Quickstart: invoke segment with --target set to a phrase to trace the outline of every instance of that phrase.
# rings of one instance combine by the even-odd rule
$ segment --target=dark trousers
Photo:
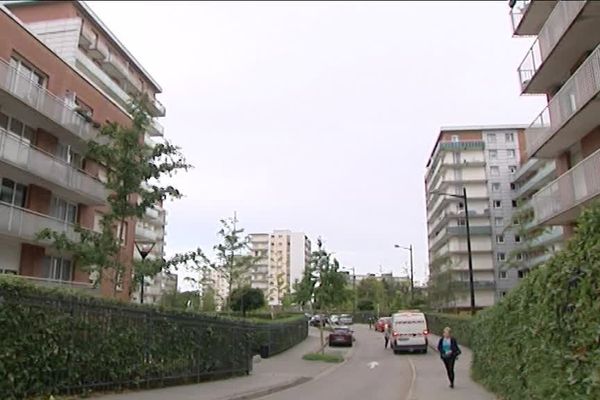
[[[454,382],[455,375],[454,371],[455,357],[449,357],[447,358],[442,358],[443,361],[446,369],[448,378],[451,384],[455,383]]]
[[[385,342],[385,343],[384,347],[387,348],[388,346],[389,341],[389,337],[388,336],[384,336]]]

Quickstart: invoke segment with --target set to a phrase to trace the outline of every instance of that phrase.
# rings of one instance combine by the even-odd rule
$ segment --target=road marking
[[[408,357],[408,360],[411,367],[412,376],[411,381],[411,383],[408,391],[405,400],[416,400],[416,397],[413,396],[413,392],[416,380],[416,369],[411,357]]]
[[[379,364],[379,363],[375,361],[371,361],[373,362],[368,363],[369,368],[372,369],[376,368]]]

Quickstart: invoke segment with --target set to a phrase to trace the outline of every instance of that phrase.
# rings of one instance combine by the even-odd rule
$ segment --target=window
[[[452,135],[451,139],[453,143],[454,142],[459,142],[459,136],[457,135]]]
[[[515,183],[510,183],[510,189],[512,190],[516,190],[516,186],[517,187]]]
[[[502,217],[496,217],[495,220],[495,226],[503,226],[504,224],[504,222]]]
[[[496,208],[500,208],[502,207],[502,203],[501,200],[494,200],[493,203],[493,207]]]
[[[2,202],[19,207],[25,207],[25,204],[27,192],[27,186],[19,184],[7,178],[3,178],[0,188],[0,202]]]
[[[499,279],[507,279],[508,277],[508,275],[506,271],[499,271]]]
[[[511,173],[515,173],[517,169],[517,167],[513,165],[512,165],[508,167],[509,172]]]
[[[515,150],[513,149],[508,149],[507,152],[507,158],[515,158],[516,154],[515,155]]]
[[[487,139],[488,143],[496,143],[496,134],[494,133],[488,133],[487,135]]]
[[[516,260],[519,261],[523,260],[523,253],[517,253],[516,256]]]
[[[516,243],[520,243],[521,241],[521,239],[520,235],[516,234],[514,238]]]
[[[62,143],[58,143],[56,149],[55,156],[78,169],[82,169],[83,165],[83,159],[81,155],[73,150],[70,145],[66,145]]]
[[[516,200],[512,200],[512,206],[513,208],[517,208],[518,206],[518,202]]]
[[[500,261],[505,261],[506,258],[505,253],[501,252],[498,252],[497,255],[497,260]]]
[[[72,264],[70,260],[58,257],[45,256],[42,261],[42,277],[48,279],[66,281],[72,281]]]
[[[30,103],[37,103],[41,93],[40,87],[44,87],[46,83],[46,79],[44,75],[29,64],[16,57],[11,57],[10,62],[11,67],[15,69],[18,73],[18,78],[14,80],[13,89],[16,95],[24,99]]]
[[[514,133],[506,133],[505,136],[505,140],[507,143],[511,143],[514,142]]]
[[[496,235],[496,243],[502,244],[503,242],[504,244],[504,235],[500,234],[498,235]]]
[[[507,292],[505,291],[501,291],[500,294],[501,297],[505,297],[507,294]]]
[[[460,218],[458,220],[458,226],[466,226],[466,219]]]
[[[52,197],[50,211],[50,215],[62,221],[70,223],[75,223],[77,219],[77,204],[69,202],[63,199],[56,197]]]
[[[459,210],[463,210],[464,209],[464,205],[461,201],[459,204],[458,202],[458,208]]]
[[[497,166],[491,166],[490,169],[490,174],[493,176],[499,176],[500,174],[499,167]]]
[[[5,130],[13,136],[15,136],[28,144],[34,140],[35,134],[35,130],[18,119],[12,117],[0,112],[0,128]]]
[[[500,190],[500,183],[492,183],[492,192],[499,192]]]
[[[489,150],[488,155],[489,153],[489,158],[492,160],[496,160],[498,156],[498,154],[497,150]]]
[[[523,270],[519,270],[518,273],[518,278],[520,279],[524,278],[527,274],[527,272]]]
[[[516,225],[515,226],[520,224],[520,223],[518,218],[514,218],[516,219],[513,219],[512,223],[514,224],[512,225]]]

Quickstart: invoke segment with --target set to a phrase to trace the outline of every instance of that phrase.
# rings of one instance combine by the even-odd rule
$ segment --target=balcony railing
[[[135,234],[137,238],[144,240],[158,241],[162,240],[162,236],[161,236],[160,232],[151,229],[145,228],[141,225],[137,225],[135,230]]]
[[[600,150],[598,150],[534,195],[532,202],[537,223],[543,223],[547,222],[600,195]],[[573,221],[577,215],[572,215],[563,220],[568,222]]]
[[[532,189],[536,185],[554,172],[556,168],[554,161],[548,163],[538,170],[536,174],[524,183],[517,191],[515,197],[519,198]]]
[[[518,0],[515,4],[511,9],[510,14],[512,23],[513,31],[514,32],[516,31],[531,1],[532,0]]]
[[[71,165],[51,155],[36,148],[5,130],[0,127],[0,159],[6,162],[45,180],[70,189],[89,199],[95,204],[103,204],[106,200],[108,192],[104,185],[98,180],[75,168]]]
[[[532,45],[518,69],[522,90],[526,88],[530,81],[546,58],[551,52],[582,9],[587,4],[589,0],[581,1],[560,1],[558,2],[542,28],[537,38]]]
[[[496,285],[494,281],[488,281],[474,280],[473,285],[475,289],[495,289]],[[452,281],[450,286],[454,289],[459,290],[469,290],[470,286],[470,281]]]
[[[155,116],[160,117],[164,117],[166,114],[166,110],[164,106],[158,99],[154,98],[150,98],[149,104],[151,113]]]
[[[37,285],[46,287],[50,287],[55,288],[55,287],[86,291],[89,294],[96,295],[100,295],[100,289],[96,287],[89,283],[73,281],[67,281],[51,279],[30,276],[24,275],[19,275],[20,278],[26,279]]]
[[[15,237],[33,242],[37,241],[36,236],[42,229],[47,228],[53,231],[66,234],[70,239],[75,241],[79,240],[79,235],[76,233],[72,224],[29,210],[0,202],[0,234]]]
[[[44,88],[35,83],[25,76],[17,72],[18,71],[3,60],[0,60],[0,90],[4,90],[35,109],[43,115],[66,129],[85,141],[91,140],[97,136],[97,130],[81,116],[66,104],[65,101],[59,98]]]
[[[533,157],[540,148],[555,134],[560,130],[567,121],[587,104],[591,100],[597,96],[600,91],[600,46],[598,46],[569,79],[550,101],[544,109],[525,132],[527,144],[527,151],[529,156]]]

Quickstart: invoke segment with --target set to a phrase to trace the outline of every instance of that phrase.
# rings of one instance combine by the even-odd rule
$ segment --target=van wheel
[[[428,349],[426,348],[422,350],[423,355],[424,354],[427,354],[428,353]]]

